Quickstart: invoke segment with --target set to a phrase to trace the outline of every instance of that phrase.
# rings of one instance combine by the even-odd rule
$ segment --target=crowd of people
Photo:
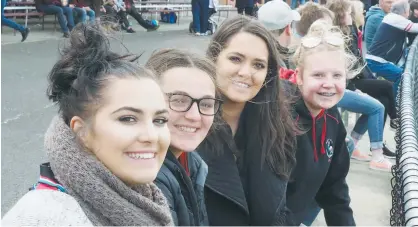
[[[133,17],[138,23],[140,25],[148,31],[153,31],[159,29],[159,23],[155,20],[145,20],[136,8],[133,0],[99,0],[99,4],[97,0],[35,0],[36,10],[49,15],[55,15],[65,38],[69,38],[70,33],[77,23],[84,23],[88,21],[93,22],[96,20],[103,20],[109,23],[109,27],[116,30],[121,29],[129,33],[135,33],[127,17],[128,14]],[[2,0],[2,24],[20,31],[22,35],[22,42],[26,40],[30,30],[5,17],[4,13],[4,9],[6,5],[6,0]]]
[[[379,4],[370,8],[364,17],[364,4],[357,0],[328,0],[325,5],[313,2],[304,3],[295,10],[281,0],[274,0],[263,4],[255,17],[238,15],[224,21],[210,40],[205,56],[172,48],[156,50],[142,67],[137,62],[138,56],[131,54],[118,54],[110,49],[106,31],[100,23],[79,23],[69,35],[70,44],[49,72],[48,98],[59,106],[59,112],[48,127],[44,141],[48,162],[40,165],[40,180],[3,216],[2,225],[49,225],[168,226],[249,225],[268,226],[311,225],[322,208],[327,225],[356,226],[350,203],[349,185],[345,182],[350,166],[350,158],[369,162],[370,170],[390,172],[395,154],[384,145],[383,136],[387,115],[391,120],[391,127],[396,128],[395,97],[408,45],[407,33],[418,33],[418,25],[409,20],[410,4],[404,0],[379,0]],[[352,132],[348,136],[338,108],[361,113]],[[367,130],[370,138],[370,152],[361,151],[355,146]],[[127,12],[127,4],[103,9],[123,9]],[[363,29],[366,45],[362,45]]]

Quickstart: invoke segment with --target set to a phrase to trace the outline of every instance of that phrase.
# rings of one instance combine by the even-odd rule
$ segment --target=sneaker
[[[65,38],[69,38],[70,37],[70,33],[68,32],[64,32],[63,37]]]
[[[129,33],[135,33],[135,32],[132,28],[128,28],[127,31]]]
[[[396,157],[396,153],[392,151],[384,144],[383,145],[383,149],[382,147],[383,153],[383,155],[387,158],[391,159],[395,159]]]
[[[201,36],[201,33],[197,32],[194,34],[197,36]]]
[[[391,128],[396,130],[397,129],[399,125],[398,124],[398,119],[397,118],[395,119],[391,119],[390,122],[390,126]]]
[[[371,160],[371,157],[369,155],[365,154],[364,154],[359,150],[356,148],[355,150],[354,148],[353,154],[352,152],[351,158],[359,161],[367,161],[367,162]]]
[[[24,31],[21,32],[22,38],[21,42],[24,42],[28,36],[28,35],[30,31],[30,29],[29,28],[25,28]]]
[[[393,165],[388,159],[384,158],[383,158],[379,160],[374,160],[370,161],[369,166],[370,169],[381,171],[387,172],[391,172],[391,169]]]

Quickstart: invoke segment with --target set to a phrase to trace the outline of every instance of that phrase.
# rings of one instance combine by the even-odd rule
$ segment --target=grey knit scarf
[[[84,150],[78,141],[74,132],[66,125],[61,117],[57,116],[52,121],[45,135],[45,146],[51,167],[57,180],[65,187],[69,194],[76,199],[89,219],[94,225],[117,226],[161,226],[174,225],[172,219],[165,197],[159,189],[153,184],[138,185],[132,188],[123,183],[119,178],[114,175],[92,154]]]

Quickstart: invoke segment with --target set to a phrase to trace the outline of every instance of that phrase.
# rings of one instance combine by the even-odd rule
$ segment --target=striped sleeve
[[[397,28],[406,32],[413,33],[418,33],[418,23],[414,23],[410,20],[400,15],[394,14],[395,13],[391,13],[386,16],[385,17],[382,22]]]

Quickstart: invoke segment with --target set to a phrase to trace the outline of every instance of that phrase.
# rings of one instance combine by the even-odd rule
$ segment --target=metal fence
[[[393,226],[418,226],[418,39],[415,39],[411,47],[407,58],[405,70],[401,81],[397,98],[398,127],[395,138],[397,155],[396,158],[396,164],[392,170],[393,177],[392,180],[392,208],[390,212],[391,218],[389,223]]]

